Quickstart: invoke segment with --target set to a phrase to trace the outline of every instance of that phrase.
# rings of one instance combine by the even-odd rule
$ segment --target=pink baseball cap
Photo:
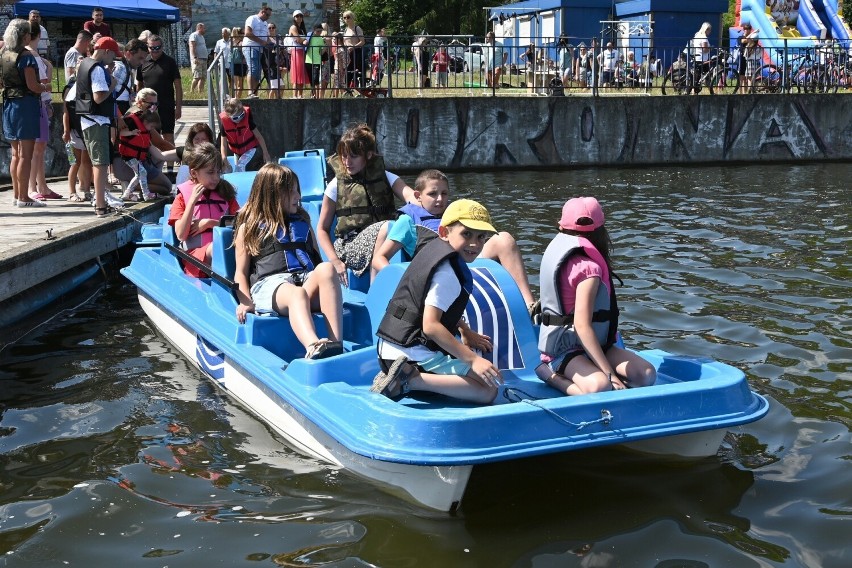
[[[559,225],[561,229],[583,232],[590,232],[604,225],[605,217],[599,202],[593,197],[577,197],[569,200],[564,204]]]

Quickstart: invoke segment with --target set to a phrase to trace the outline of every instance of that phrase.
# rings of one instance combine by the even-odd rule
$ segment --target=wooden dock
[[[89,263],[130,243],[138,236],[142,223],[157,222],[168,199],[160,199],[148,202],[128,204],[124,210],[102,218],[97,218],[91,203],[72,203],[67,201],[68,183],[65,179],[49,181],[48,186],[66,199],[47,201],[47,208],[20,208],[13,206],[13,195],[9,183],[0,187],[0,309],[21,299],[22,295],[53,278],[82,265]],[[176,125],[176,141],[182,145],[187,130],[193,123],[207,120],[207,107],[184,107],[182,120]],[[120,198],[121,187],[112,187],[112,194]]]

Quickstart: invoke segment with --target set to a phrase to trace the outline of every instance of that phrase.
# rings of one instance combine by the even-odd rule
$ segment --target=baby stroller
[[[361,70],[356,70],[351,81],[346,89],[343,93],[343,96],[352,97],[379,98],[387,98],[388,88],[382,88],[372,78],[367,81],[364,87],[359,86],[361,83]]]

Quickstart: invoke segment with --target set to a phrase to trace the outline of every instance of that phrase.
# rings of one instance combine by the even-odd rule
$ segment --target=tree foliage
[[[471,34],[479,36],[484,35],[486,28],[486,12],[484,7],[510,3],[506,1],[482,0],[351,0],[345,3],[345,8],[354,11],[358,23],[369,36],[383,26],[387,31],[387,35],[409,37],[421,34],[450,35]]]

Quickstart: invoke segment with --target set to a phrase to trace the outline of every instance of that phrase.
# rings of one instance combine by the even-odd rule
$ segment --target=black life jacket
[[[304,274],[310,272],[322,261],[312,234],[310,224],[298,216],[291,216],[288,222],[288,230],[285,235],[281,229],[276,237],[267,237],[261,242],[259,255],[250,259],[250,282],[252,286],[263,277],[279,273],[299,273]]]
[[[17,67],[18,61],[26,52],[26,50],[19,53],[4,48],[0,54],[0,82],[3,86],[3,94],[4,100],[19,98],[29,95],[36,96],[28,88],[25,81]]]
[[[115,114],[114,97],[112,91],[101,104],[94,101],[91,80],[91,76],[94,70],[99,67],[103,69],[109,82],[110,75],[105,66],[91,57],[87,57],[81,62],[77,72],[76,103],[76,111],[79,116],[97,116],[109,118],[113,121]]]
[[[458,323],[465,311],[472,288],[472,276],[467,264],[447,242],[441,239],[434,239],[419,252],[408,266],[401,279],[377,330],[378,337],[404,347],[423,345],[434,351],[444,351],[424,334],[422,329],[426,295],[435,271],[442,261],[448,260],[461,285],[461,293],[441,317],[441,324],[452,334],[456,336]]]

